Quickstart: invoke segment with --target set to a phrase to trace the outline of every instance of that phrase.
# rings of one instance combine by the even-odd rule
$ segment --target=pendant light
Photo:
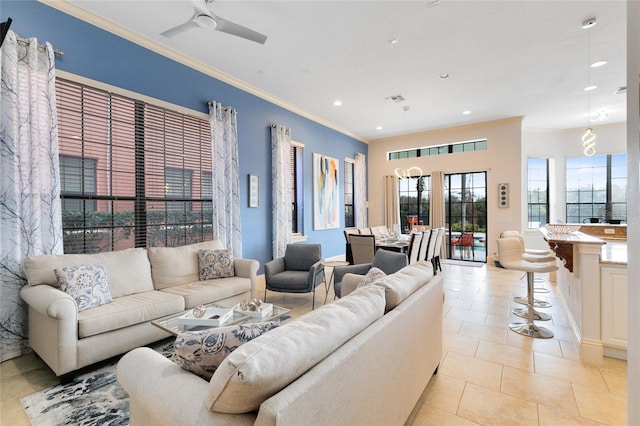
[[[584,156],[593,156],[596,152],[595,148],[596,142],[595,143],[596,135],[590,125],[591,114],[590,103],[590,94],[596,87],[591,85],[590,76],[590,70],[591,66],[590,57],[590,38],[589,29],[593,27],[596,23],[596,18],[595,17],[585,20],[582,24],[582,28],[587,30],[587,86],[584,91],[587,91],[588,106],[587,121],[587,128],[582,137],[582,142],[584,149]]]

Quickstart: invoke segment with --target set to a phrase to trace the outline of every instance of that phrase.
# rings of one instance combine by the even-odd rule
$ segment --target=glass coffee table
[[[179,319],[193,310],[190,309],[153,320],[152,324],[174,335],[178,334],[185,331],[194,331],[227,326],[242,323],[249,323],[269,321],[276,319],[288,313],[291,310],[279,306],[273,305],[272,314],[266,318],[261,318],[248,315],[234,310],[233,314],[229,320],[218,326],[191,324],[184,324]],[[213,303],[203,305],[208,308],[215,307],[224,309],[228,309]]]

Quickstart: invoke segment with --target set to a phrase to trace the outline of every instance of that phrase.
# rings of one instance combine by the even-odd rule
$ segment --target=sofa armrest
[[[27,285],[21,289],[21,297],[29,305],[29,345],[58,376],[68,373],[77,369],[78,361],[78,315],[77,306],[73,298],[65,292],[48,285]]]
[[[346,273],[342,278],[341,285],[341,297],[343,297],[354,291],[365,276],[351,273]]]
[[[20,293],[22,298],[30,307],[43,315],[60,320],[67,320],[77,322],[78,316],[77,306],[74,299],[68,294],[58,289],[48,285],[38,285],[34,286],[28,285],[21,289]]]
[[[264,263],[264,270],[265,278],[266,282],[269,282],[273,276],[285,270],[285,266],[284,257],[280,257],[268,262]]]
[[[236,258],[234,261],[234,275],[240,277],[249,278],[251,282],[251,296],[252,298],[256,297],[257,279],[257,272],[259,268],[259,261],[251,259]]]
[[[124,355],[117,364],[116,376],[118,381],[130,397],[131,424],[175,425],[180,424],[190,425],[213,424],[251,424],[255,419],[255,414],[240,415],[219,413],[208,410],[205,405],[204,400],[208,392],[209,382],[190,372],[183,369],[152,349],[145,347],[141,347],[133,350]]]
[[[334,268],[334,283],[338,283],[342,281],[344,275],[348,273],[362,275],[366,275],[372,265],[371,263],[367,263],[363,264],[349,265],[343,266],[339,266]]]

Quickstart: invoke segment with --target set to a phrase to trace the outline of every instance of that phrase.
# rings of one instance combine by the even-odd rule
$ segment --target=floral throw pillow
[[[234,277],[234,270],[233,257],[228,250],[198,250],[199,266],[199,279],[202,280],[230,277]]]
[[[209,381],[214,372],[226,357],[241,345],[280,325],[280,321],[269,321],[256,323],[241,324],[204,330],[183,332],[178,335],[174,344],[176,360],[181,367]]]
[[[82,311],[91,308],[112,302],[112,297],[108,286],[106,270],[104,264],[99,263],[91,265],[72,266],[54,270],[61,289],[73,297],[76,302],[78,307],[78,311]]]
[[[379,280],[387,276],[381,269],[372,266],[356,288],[359,288],[374,284]]]

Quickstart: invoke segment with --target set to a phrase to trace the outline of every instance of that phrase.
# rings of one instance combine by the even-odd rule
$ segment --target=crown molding
[[[145,48],[230,85],[315,122],[357,140],[368,144],[369,140],[305,111],[294,105],[267,92],[253,86],[228,74],[222,72],[173,49],[171,49],[126,28],[112,21],[88,11],[66,0],[38,0],[39,2],[125,39]]]

